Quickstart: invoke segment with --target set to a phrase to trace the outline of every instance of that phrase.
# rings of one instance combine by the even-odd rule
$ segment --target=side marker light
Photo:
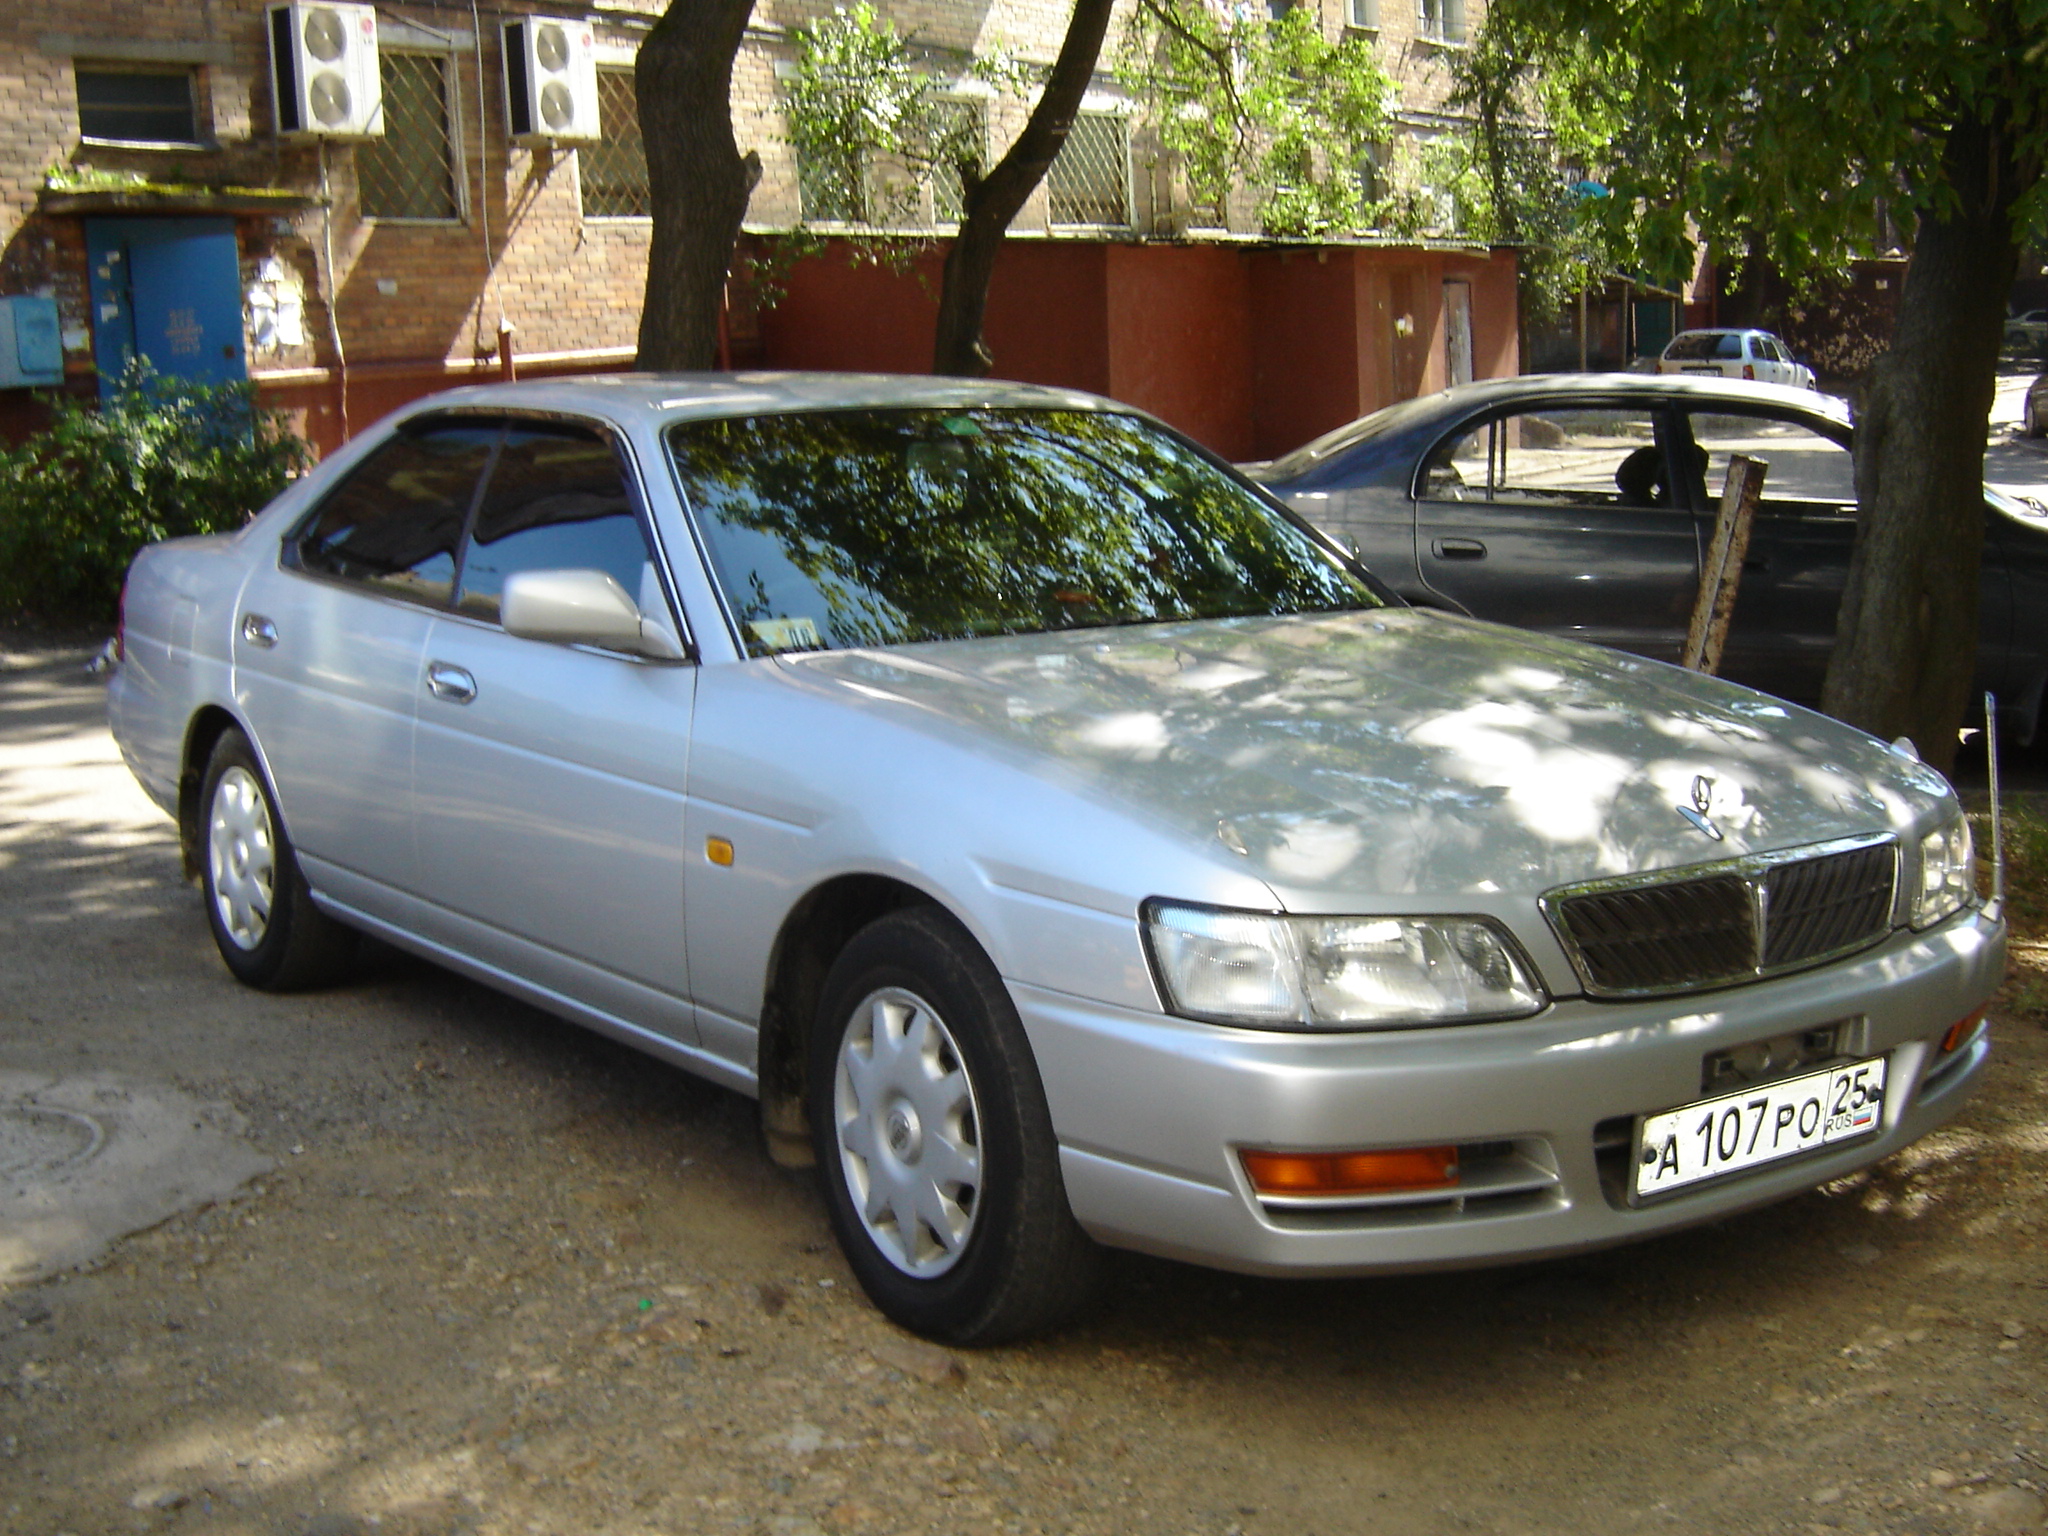
[[[706,843],[706,855],[710,863],[722,867],[731,867],[735,859],[734,845],[727,839],[720,837],[708,837]]]

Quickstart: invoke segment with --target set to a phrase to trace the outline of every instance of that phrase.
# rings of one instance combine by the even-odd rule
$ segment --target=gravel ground
[[[2019,950],[1988,1088],[1954,1127],[1863,1177],[1736,1221],[1571,1263],[1388,1281],[1284,1284],[1120,1257],[1102,1306],[1057,1339],[960,1355],[910,1340],[868,1307],[833,1250],[810,1177],[775,1170],[757,1147],[750,1104],[428,966],[379,950],[345,988],[281,998],[238,989],[214,956],[195,892],[179,882],[171,830],[118,765],[83,649],[0,641],[0,1071],[114,1076],[212,1103],[274,1166],[237,1195],[123,1240],[93,1266],[0,1291],[0,1531],[28,1533],[276,1533],[287,1536],[893,1532],[1494,1533],[2042,1531],[2048,1475],[2048,972],[2048,948]]]

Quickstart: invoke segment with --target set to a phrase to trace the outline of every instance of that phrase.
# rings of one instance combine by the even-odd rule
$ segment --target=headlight
[[[1487,919],[1468,917],[1291,917],[1193,907],[1153,901],[1144,911],[1146,935],[1170,1010],[1186,1017],[1253,1027],[1315,1029],[1391,1027],[1504,1019],[1534,1014],[1547,998],[1509,939]]]
[[[1925,928],[1976,902],[1977,896],[1973,841],[1966,818],[1959,813],[1952,821],[1921,839],[1919,864],[1920,876],[1911,918],[1912,927]]]

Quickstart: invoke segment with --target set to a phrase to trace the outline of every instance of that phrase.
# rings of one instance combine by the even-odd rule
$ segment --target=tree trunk
[[[1925,760],[1945,773],[1951,767],[1972,689],[1979,634],[1979,577],[1985,525],[1982,461],[2008,292],[2018,265],[2012,210],[2033,177],[2016,169],[2008,135],[1967,115],[1950,128],[1944,150],[1946,179],[1957,200],[1947,208],[1922,212],[1891,346],[1873,368],[1857,423],[1855,466],[1861,512],[1822,702],[1826,712],[1883,738],[1911,737]]]
[[[708,369],[714,366],[726,278],[748,201],[762,171],[757,154],[740,155],[732,130],[729,100],[733,64],[755,0],[673,0],[639,49],[635,73],[638,117],[646,149],[652,228],[636,365],[645,370]]]
[[[1112,0],[1076,0],[1062,47],[1039,100],[1018,139],[986,177],[965,186],[963,221],[944,264],[933,368],[938,375],[979,376],[988,374],[992,361],[982,337],[988,291],[995,260],[1011,221],[1046,173],[1067,138],[1093,74],[1112,9]]]

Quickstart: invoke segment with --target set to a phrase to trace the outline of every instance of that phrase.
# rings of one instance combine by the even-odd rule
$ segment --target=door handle
[[[442,700],[458,704],[468,704],[477,696],[477,685],[472,674],[460,667],[438,662],[430,662],[427,669],[427,684],[430,692]]]
[[[1464,538],[1440,538],[1432,540],[1431,551],[1436,557],[1448,560],[1471,560],[1484,559],[1487,547],[1480,540]]]
[[[244,614],[241,625],[241,634],[244,641],[253,646],[264,649],[274,648],[278,640],[278,634],[274,622],[262,615],[251,612]]]

